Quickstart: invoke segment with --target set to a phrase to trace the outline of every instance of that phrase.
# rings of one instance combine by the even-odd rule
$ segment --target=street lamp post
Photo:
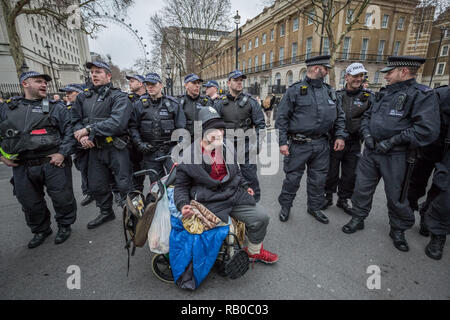
[[[58,86],[54,70],[53,65],[53,64],[50,52],[50,47],[47,42],[45,48],[46,48],[48,52],[50,65],[52,72],[53,79],[54,81],[55,89],[58,90]]]
[[[238,10],[236,13],[236,16],[234,16],[234,21],[236,25],[236,47],[235,64],[235,69],[238,69],[238,55],[239,49],[238,40],[239,36],[238,31],[239,27],[238,27],[240,23],[240,18],[241,18],[238,13]]]
[[[323,8],[322,6],[323,15],[322,19],[321,34],[320,46],[319,55],[322,55],[323,44],[324,32],[324,28],[326,13],[328,5],[328,0],[323,0],[322,2]]]
[[[28,71],[29,69],[28,65],[26,63],[24,59],[22,66],[21,67],[21,72],[24,73]]]
[[[431,87],[433,78],[435,71],[438,57],[440,53],[442,41],[444,35],[446,31],[446,28],[442,27],[440,27],[440,31],[441,31],[440,35],[440,39],[437,52],[436,52],[434,64],[430,80],[429,87]]]

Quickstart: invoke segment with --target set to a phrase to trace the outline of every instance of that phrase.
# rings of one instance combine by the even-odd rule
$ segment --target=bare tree
[[[104,13],[107,12],[121,14],[133,3],[133,0],[56,0],[46,1],[24,0],[0,0],[1,5],[6,25],[11,54],[15,63],[17,74],[20,75],[22,66],[24,61],[24,54],[22,49],[21,42],[17,29],[17,18],[22,15],[43,17],[52,22],[58,28],[67,28],[73,19],[79,22],[71,25],[81,29],[91,35],[104,26],[95,22],[94,16],[98,15],[98,12]]]
[[[163,69],[165,65],[169,64],[173,70],[180,70],[184,74],[195,71],[201,74],[207,57],[213,49],[221,35],[228,34],[224,32],[230,28],[230,0],[168,0],[164,8],[159,12],[150,18],[150,27],[155,51],[160,54],[160,59],[159,68]]]

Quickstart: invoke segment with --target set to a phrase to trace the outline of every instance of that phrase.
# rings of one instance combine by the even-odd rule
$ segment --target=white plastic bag
[[[169,240],[171,229],[170,215],[169,206],[169,201],[167,195],[167,191],[166,189],[162,198],[158,203],[156,208],[155,215],[148,233],[148,240],[151,251],[155,253],[164,254],[169,252]]]

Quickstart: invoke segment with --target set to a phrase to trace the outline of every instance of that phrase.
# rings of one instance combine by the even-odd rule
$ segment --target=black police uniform
[[[258,202],[261,196],[261,192],[257,172],[256,156],[259,143],[263,137],[262,135],[265,128],[265,119],[260,105],[251,95],[241,92],[238,97],[234,97],[229,93],[221,99],[215,102],[214,107],[223,119],[226,125],[226,129],[232,129],[234,130],[241,129],[245,132],[250,129],[255,129],[256,133],[256,145],[251,145],[251,137],[245,137],[245,151],[244,158],[239,161],[242,175],[248,182],[250,187],[253,188],[255,201]],[[239,150],[237,137],[234,138],[235,149]],[[251,150],[254,150],[253,154],[249,154]],[[251,160],[250,156],[255,156]]]
[[[202,107],[213,106],[214,102],[207,96],[200,95],[194,98],[187,94],[185,94],[179,99],[179,103],[181,107],[185,114],[186,121],[186,125],[185,127],[189,132],[191,136],[191,141],[194,142],[194,122],[199,121],[198,116],[199,111]]]
[[[401,195],[407,169],[407,163],[408,149],[413,149],[427,145],[432,142],[438,137],[440,124],[438,103],[436,96],[431,89],[417,83],[415,79],[411,79],[389,85],[384,89],[377,93],[374,104],[364,115],[361,125],[361,132],[365,139],[365,149],[357,169],[357,177],[354,193],[352,197],[353,209],[353,216],[364,219],[369,214],[372,204],[372,198],[381,177],[384,181],[390,225],[392,231],[403,231],[412,227],[414,223],[414,215],[407,201],[400,202]],[[376,149],[371,145],[373,141],[369,143],[372,138],[376,143]],[[388,142],[388,147],[384,149],[385,142]],[[401,251],[408,251],[405,247]],[[396,244],[394,238],[394,245],[398,248]]]
[[[345,127],[345,115],[340,106],[336,104],[336,98],[335,91],[321,79],[311,79],[306,76],[304,80],[295,83],[289,87],[278,106],[277,117],[275,128],[279,130],[279,146],[289,145],[289,156],[284,158],[284,171],[286,175],[278,200],[283,210],[287,213],[284,217],[280,214],[282,221],[286,220],[298,190],[306,165],[308,170],[307,189],[308,198],[307,205],[309,213],[313,214],[319,211],[323,203],[323,198],[329,163],[330,146],[328,141],[330,130],[334,129],[335,137],[344,140],[346,136]],[[326,217],[318,217],[319,221],[327,223]]]
[[[170,155],[172,147],[177,141],[171,141],[171,137],[174,130],[185,128],[186,124],[186,117],[180,105],[176,99],[170,96],[163,96],[156,100],[152,100],[149,95],[145,95],[133,104],[133,114],[130,123],[130,130],[133,142],[136,147],[143,155],[143,159],[141,167],[144,169],[154,169],[159,175],[150,174],[150,179],[152,182],[162,177],[165,173],[164,168],[169,171],[174,163],[170,157],[160,160],[154,159]]]
[[[127,146],[128,136],[128,125],[132,110],[132,106],[127,94],[115,88],[110,84],[92,88],[78,95],[72,109],[72,121],[75,131],[85,128],[90,126],[89,140],[95,142],[95,147],[89,150],[88,177],[89,187],[103,216],[113,215],[112,207],[113,199],[110,183],[113,179],[123,201],[131,186],[131,170],[129,150]]]
[[[445,141],[449,125],[448,117],[445,115],[450,114],[450,87],[445,86],[434,89],[434,91],[438,97],[441,116],[441,124],[440,135],[438,139],[429,145],[422,147],[418,149],[418,156],[411,179],[408,194],[408,198],[411,208],[416,211],[419,211],[418,200],[425,195],[429,179],[435,167],[436,163],[442,160],[444,154]],[[427,211],[430,201],[440,192],[433,185],[427,193],[427,200],[421,206],[420,211],[421,217]]]
[[[356,169],[358,161],[361,155],[361,137],[359,133],[361,120],[364,113],[374,101],[374,94],[364,88],[360,88],[352,91],[344,89],[336,91],[337,101],[337,105],[341,106],[346,118],[346,129],[348,136],[345,142],[345,148],[340,151],[334,151],[332,144],[330,147],[330,162],[325,190],[327,205],[332,205],[332,194],[338,190],[338,201],[337,205],[348,211],[347,199],[350,199],[353,193],[356,177]],[[330,141],[334,144],[334,138]]]
[[[50,212],[44,198],[44,186],[51,199],[55,212],[55,219],[59,227],[67,227],[75,223],[77,207],[73,191],[71,166],[72,162],[71,158],[76,142],[73,136],[73,131],[70,119],[70,114],[63,103],[56,101],[49,101],[45,99],[33,100],[28,100],[22,97],[17,97],[0,106],[0,138],[3,151],[10,154],[18,154],[19,167],[13,167],[13,174],[14,192],[21,205],[28,225],[34,234],[50,233]],[[49,163],[51,158],[47,156],[56,153],[62,154],[64,158],[63,167],[58,167]]]

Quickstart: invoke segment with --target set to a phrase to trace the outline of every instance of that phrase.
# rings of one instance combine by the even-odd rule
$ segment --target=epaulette
[[[366,88],[362,89],[363,95],[369,97],[372,95],[374,95],[374,92],[372,90],[368,89],[364,89]]]
[[[92,90],[88,89],[90,88],[85,88],[82,93],[88,98],[89,98],[93,95]]]
[[[295,82],[288,87],[291,87],[295,85],[300,84],[304,81],[302,80]]]
[[[9,108],[10,109],[12,110],[16,108],[19,104],[19,102],[24,98],[21,96],[15,96],[10,98],[6,100],[5,101],[5,102]]]
[[[135,95],[133,94],[129,94],[128,97],[129,99],[133,101],[133,100],[135,97]]]
[[[140,101],[142,102],[144,108],[146,108],[150,106],[149,99],[151,98],[147,95],[144,95],[140,97]]]
[[[429,92],[433,90],[433,89],[425,85],[421,84],[417,84],[417,88],[423,92]]]
[[[179,101],[179,99],[178,101],[175,97],[171,96],[164,96],[164,98],[166,98],[171,101],[177,104],[181,103]]]

